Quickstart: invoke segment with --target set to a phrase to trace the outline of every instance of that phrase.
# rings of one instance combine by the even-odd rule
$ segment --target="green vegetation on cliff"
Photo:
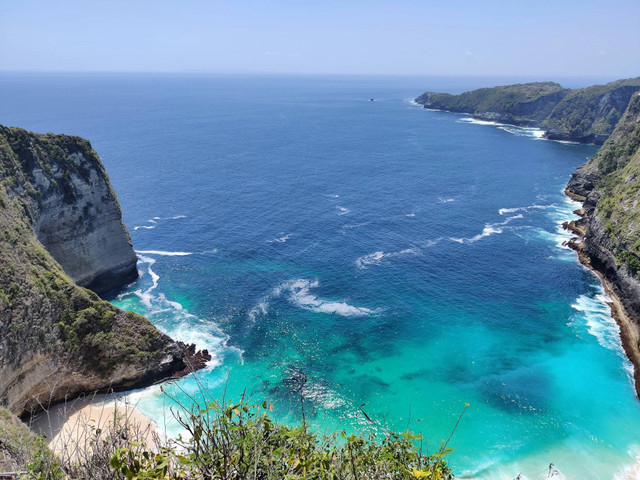
[[[427,92],[414,100],[426,108],[430,108],[470,114],[479,119],[524,126],[537,126],[544,129],[548,138],[553,139],[602,144],[612,132],[626,109],[632,94],[640,90],[640,77],[579,89],[566,89],[553,82],[530,83],[479,89],[457,95],[443,93]]]
[[[130,312],[125,312],[102,300],[90,290],[77,286],[34,234],[34,226],[45,208],[53,219],[58,210],[77,211],[66,225],[86,223],[87,213],[78,208],[79,189],[92,190],[106,202],[114,202],[115,198],[98,158],[86,140],[60,135],[37,135],[20,129],[0,127],[0,403],[15,413],[20,413],[85,392],[110,388],[124,388],[151,382],[184,368],[181,351],[178,345],[158,330],[145,318]]]
[[[627,108],[631,97],[636,91],[640,90],[640,77],[631,79],[621,80],[604,85],[599,85],[570,91],[542,123],[542,127],[547,133],[547,137],[553,139],[569,139],[580,142],[602,144],[611,134]]]
[[[626,112],[615,131],[596,155],[592,157],[585,167],[586,171],[591,171],[600,197],[597,203],[597,215],[601,217],[610,240],[618,263],[627,265],[635,276],[640,276],[640,94],[636,94],[632,99]]]
[[[457,95],[442,93],[427,92],[414,100],[428,108],[438,109],[461,113],[469,113],[478,118],[497,121],[519,125],[537,125],[547,117],[558,103],[569,92],[556,83],[550,82],[539,82],[479,89]]]

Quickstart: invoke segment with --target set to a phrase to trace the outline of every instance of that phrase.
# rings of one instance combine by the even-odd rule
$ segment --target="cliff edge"
[[[625,113],[604,145],[586,164],[578,168],[571,178],[566,190],[569,196],[583,202],[583,217],[569,226],[582,236],[572,243],[584,262],[600,274],[609,292],[614,297],[613,312],[620,326],[625,351],[634,365],[636,390],[640,396],[640,93],[636,93],[631,99]]]
[[[0,127],[0,404],[18,415],[85,392],[108,389],[123,389],[144,385],[185,370],[189,355],[185,346],[175,342],[159,331],[145,318],[132,312],[125,312],[100,299],[97,294],[83,286],[102,292],[118,287],[137,278],[136,260],[127,231],[122,223],[120,208],[100,160],[87,141],[77,137],[50,134],[42,135],[20,129]]]

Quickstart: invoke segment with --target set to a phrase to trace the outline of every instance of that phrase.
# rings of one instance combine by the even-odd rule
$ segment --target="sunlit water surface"
[[[638,478],[640,408],[615,326],[596,277],[579,265],[573,252],[562,245],[570,237],[560,228],[578,206],[561,193],[573,170],[595,152],[596,147],[542,140],[537,130],[476,123],[464,116],[421,109],[409,101],[426,89],[456,91],[493,84],[490,79],[177,76],[9,76],[0,77],[0,123],[36,130],[78,134],[90,139],[102,158],[117,192],[139,261],[140,279],[111,298],[119,306],[140,312],[173,337],[208,348],[215,358],[198,377],[215,396],[237,397],[246,389],[255,401],[270,400],[276,416],[293,424],[301,418],[299,379],[307,376],[302,392],[307,418],[319,432],[343,429],[356,432],[411,429],[423,433],[434,450],[448,436],[465,402],[471,403],[452,440],[451,464],[460,477],[512,478],[521,472],[531,479],[546,478],[550,462],[569,479]],[[156,387],[132,394],[142,411],[161,423],[170,401]],[[168,389],[181,400],[198,389],[193,378]],[[177,433],[178,426],[170,421],[168,433]],[[377,423],[370,425],[361,409]]]

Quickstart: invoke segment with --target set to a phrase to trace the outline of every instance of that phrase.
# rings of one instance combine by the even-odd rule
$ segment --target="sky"
[[[514,75],[552,78],[559,76],[604,76],[620,78],[640,75],[640,0],[537,0],[533,1],[461,0],[113,0],[0,0],[0,71],[105,72],[186,72],[295,74],[458,75]]]

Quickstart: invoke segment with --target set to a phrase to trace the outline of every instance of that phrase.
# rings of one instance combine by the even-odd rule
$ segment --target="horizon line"
[[[473,78],[523,78],[542,77],[546,79],[541,81],[553,81],[552,78],[599,78],[626,79],[639,77],[640,73],[636,75],[605,74],[601,75],[587,74],[582,75],[574,74],[524,74],[520,73],[480,74],[448,73],[340,73],[331,72],[327,73],[303,72],[267,72],[245,71],[174,71],[152,70],[146,71],[124,70],[6,70],[0,69],[0,75],[8,74],[51,75],[172,75],[217,76],[265,76],[336,77],[423,77],[427,78],[442,77]]]

